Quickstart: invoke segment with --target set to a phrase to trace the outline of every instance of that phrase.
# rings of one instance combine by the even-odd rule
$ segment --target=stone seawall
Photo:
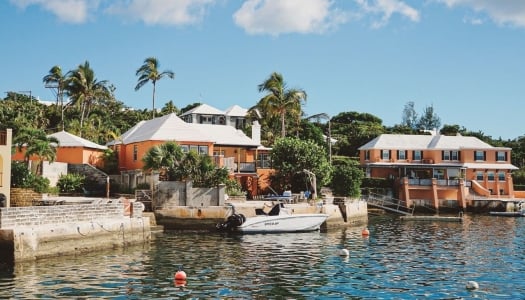
[[[149,217],[143,217],[142,212],[143,204],[134,202],[132,208],[132,215],[125,216],[125,203],[92,204],[42,206],[0,208],[0,260],[17,261],[34,260],[47,257],[77,254],[95,250],[119,247],[140,243],[149,242],[151,238]]]

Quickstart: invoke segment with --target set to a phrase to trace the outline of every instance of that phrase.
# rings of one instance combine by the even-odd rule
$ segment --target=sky
[[[307,116],[323,113],[333,116],[343,112],[369,113],[383,120],[385,126],[401,124],[404,106],[412,101],[419,116],[428,107],[432,107],[443,125],[459,125],[470,131],[481,132],[493,138],[512,139],[525,135],[525,0],[1,0],[0,5],[0,91],[3,99],[8,91],[27,93],[44,101],[55,101],[54,91],[44,86],[42,79],[53,66],[59,65],[65,73],[88,61],[98,80],[106,80],[114,86],[116,98],[127,106],[139,109],[152,109],[152,84],[147,84],[135,92],[137,81],[136,71],[148,57],[156,57],[160,63],[159,71],[174,71],[175,79],[165,78],[157,82],[155,107],[160,108],[170,100],[180,109],[197,101],[224,110],[233,105],[249,108],[265,95],[257,87],[274,72],[282,74],[288,88],[304,89],[308,95],[304,110]]]

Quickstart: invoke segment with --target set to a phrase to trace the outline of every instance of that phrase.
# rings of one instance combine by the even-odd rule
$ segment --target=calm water
[[[129,299],[385,299],[525,299],[525,257],[524,240],[525,218],[510,218],[483,216],[468,216],[464,223],[398,221],[396,217],[371,217],[369,221],[370,238],[361,237],[361,228],[351,228],[323,233],[280,234],[272,235],[234,235],[179,232],[171,232],[161,235],[149,245],[105,252],[99,252],[79,257],[65,257],[3,267],[0,271],[0,298],[28,299],[77,298],[87,299],[102,298]],[[185,287],[176,286],[172,277],[181,264],[188,276]],[[468,280],[478,281],[480,288],[475,291],[466,290],[465,285]],[[350,250],[350,257],[339,257],[336,251],[342,248]]]

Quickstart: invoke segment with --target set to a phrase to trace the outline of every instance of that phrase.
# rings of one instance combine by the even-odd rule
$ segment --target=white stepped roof
[[[434,135],[414,135],[392,134],[382,134],[359,148],[359,150],[382,149],[386,150],[391,149],[422,150],[426,149],[441,150],[476,149],[493,149],[496,148],[486,143],[475,137],[469,136],[456,136]]]
[[[55,137],[59,142],[59,146],[62,147],[80,147],[96,149],[104,150],[108,148],[107,147],[102,145],[100,145],[72,134],[65,131],[60,131],[62,132],[57,132],[50,135],[49,136]]]
[[[209,142],[217,144],[227,145],[251,146],[256,147],[260,145],[247,136],[241,131],[236,129],[231,126],[223,125],[200,124],[186,123],[173,113],[161,117],[146,121],[142,121],[123,134],[118,141],[109,142],[109,145],[117,143],[122,143],[127,144],[146,141],[171,141],[194,142]]]
[[[206,104],[202,104],[180,115],[183,116],[192,114],[211,115],[222,115],[225,113],[224,112],[216,108]]]
[[[224,114],[227,116],[240,117],[245,117],[247,114],[248,110],[237,105],[230,106],[232,107],[227,108]]]

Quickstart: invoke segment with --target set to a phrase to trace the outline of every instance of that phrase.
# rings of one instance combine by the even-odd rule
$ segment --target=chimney
[[[252,140],[258,144],[262,143],[261,142],[261,127],[258,121],[256,119],[252,124],[252,137],[251,135]]]

